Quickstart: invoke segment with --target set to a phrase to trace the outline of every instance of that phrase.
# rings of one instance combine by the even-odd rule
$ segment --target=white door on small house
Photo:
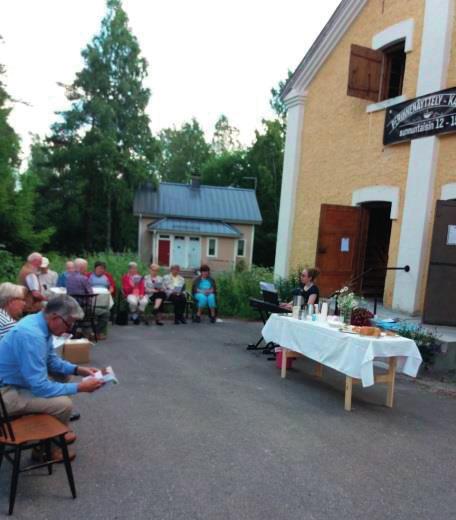
[[[187,267],[186,256],[186,244],[185,237],[181,236],[175,236],[173,241],[172,256],[172,263],[180,265],[183,269]]]
[[[200,266],[201,258],[201,243],[199,237],[189,237],[188,261],[188,268],[197,268]]]

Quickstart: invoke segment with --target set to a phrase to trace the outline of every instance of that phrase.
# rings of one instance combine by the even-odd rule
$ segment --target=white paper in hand
[[[104,369],[105,374],[100,370],[96,372],[94,376],[88,376],[83,378],[83,381],[95,378],[96,379],[101,381],[105,384],[110,383],[114,384],[118,384],[119,382],[111,366],[109,366]]]

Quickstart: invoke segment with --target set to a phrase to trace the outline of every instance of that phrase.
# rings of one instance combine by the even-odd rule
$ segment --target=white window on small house
[[[209,257],[217,257],[217,246],[218,246],[216,238],[208,238],[208,242],[207,255]]]
[[[402,94],[405,70],[406,59],[405,46],[404,42],[400,42],[382,49],[383,50],[376,50],[352,44],[351,48],[347,94],[351,96],[377,102],[400,96]]]
[[[237,244],[237,256],[240,257],[244,257],[245,255],[245,239],[238,239]]]

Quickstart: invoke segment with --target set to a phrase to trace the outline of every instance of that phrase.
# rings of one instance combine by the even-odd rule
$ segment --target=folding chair
[[[9,503],[9,516],[13,513],[15,502],[19,474],[28,471],[44,467],[48,467],[48,474],[52,475],[53,465],[62,461],[51,459],[51,443],[56,444],[62,451],[65,468],[72,496],[76,499],[76,490],[67,445],[63,436],[70,430],[54,417],[46,414],[26,415],[15,419],[8,416],[6,407],[0,391],[0,469],[4,457],[13,467],[11,481]],[[22,452],[39,446],[44,448],[46,455],[46,461],[20,468],[21,456]]]

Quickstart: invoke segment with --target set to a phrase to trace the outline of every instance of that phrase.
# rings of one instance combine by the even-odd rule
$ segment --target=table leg
[[[286,377],[287,359],[288,350],[284,348],[282,348],[282,360],[281,373],[281,377],[284,378]]]
[[[319,363],[317,363],[315,367],[315,372],[314,372],[316,377],[321,378],[323,374],[323,365]]]
[[[386,406],[392,408],[393,406],[394,398],[395,380],[397,361],[396,357],[389,358],[388,380],[387,387],[387,391]]]
[[[345,410],[347,411],[351,411],[352,396],[353,380],[351,377],[347,376],[346,375],[345,394]]]

